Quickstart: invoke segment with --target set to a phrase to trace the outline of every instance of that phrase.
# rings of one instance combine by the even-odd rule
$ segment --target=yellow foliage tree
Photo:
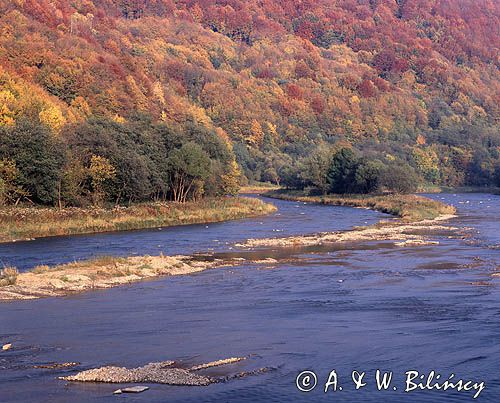
[[[104,187],[105,181],[113,180],[116,176],[116,169],[107,158],[100,156],[92,155],[89,170],[89,174],[91,178],[92,185],[93,191],[93,200],[95,205],[100,205],[102,202],[105,195]]]
[[[255,119],[252,120],[250,131],[250,134],[247,140],[249,144],[256,146],[261,145],[264,137],[264,132],[260,123]]]
[[[161,82],[158,81],[154,83],[153,88],[153,93],[155,97],[160,103],[161,106],[164,107],[166,103],[165,97],[164,96],[163,89],[161,85]]]
[[[57,106],[51,106],[42,110],[39,114],[39,119],[41,123],[49,127],[53,133],[59,133],[61,129],[65,125],[66,121],[61,111]]]
[[[132,97],[136,105],[139,110],[146,110],[147,108],[148,102],[146,97],[137,83],[133,77],[129,75],[126,79],[128,91]]]
[[[274,124],[270,122],[266,122],[268,134],[269,133],[272,137],[277,138],[279,135],[277,131],[277,126]]]
[[[221,175],[222,187],[223,193],[227,195],[233,195],[233,196],[237,195],[240,189],[240,182],[242,174],[239,166],[235,160],[232,160],[229,164],[226,170],[226,174]]]
[[[0,125],[9,126],[15,124],[14,113],[9,106],[14,102],[15,102],[15,98],[13,94],[8,90],[2,90],[0,93]]]
[[[8,204],[17,204],[21,198],[29,196],[29,193],[23,190],[22,187],[17,184],[19,173],[15,161],[8,159],[0,159],[0,206]]]
[[[4,104],[0,106],[0,126],[9,126],[14,125],[15,122],[13,113],[6,104]]]
[[[121,124],[126,122],[126,119],[120,115],[119,114],[115,114],[112,118],[113,121],[117,123],[119,123]]]
[[[437,153],[433,149],[429,147],[425,148],[414,147],[412,151],[412,155],[415,162],[418,168],[422,173],[426,179],[432,182],[436,182],[439,178],[439,159]]]

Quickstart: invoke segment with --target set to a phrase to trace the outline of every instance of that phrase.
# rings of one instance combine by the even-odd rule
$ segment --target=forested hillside
[[[179,199],[234,192],[240,177],[238,163],[247,178],[299,187],[311,184],[321,187],[324,156],[348,148],[362,161],[376,161],[376,169],[402,166],[412,180],[442,185],[490,185],[500,181],[500,2],[493,0],[225,0],[0,0],[0,170],[4,201],[13,202],[28,197],[35,202],[79,205],[109,199],[117,202],[169,197]]]

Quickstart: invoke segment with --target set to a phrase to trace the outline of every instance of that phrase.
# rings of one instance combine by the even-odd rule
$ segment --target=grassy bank
[[[260,182],[256,182],[242,187],[241,188],[239,192],[241,194],[260,194],[266,192],[278,190],[281,188],[279,186],[268,183]]]
[[[268,192],[264,196],[280,199],[316,203],[332,205],[358,207],[363,208],[367,208],[396,216],[407,222],[414,222],[429,219],[433,219],[443,216],[454,214],[456,211],[454,207],[422,196],[412,195],[396,195],[392,194],[382,195],[333,195],[313,196],[309,195],[307,191],[294,191],[281,190]]]
[[[42,237],[140,229],[200,223],[209,223],[255,216],[267,214],[275,211],[275,207],[256,199],[238,197],[236,198],[210,198],[198,202],[178,203],[160,203],[140,204],[127,207],[117,207],[112,209],[90,208],[86,209],[78,208],[57,209],[53,208],[27,208],[19,207],[0,210],[0,242],[5,242]]]

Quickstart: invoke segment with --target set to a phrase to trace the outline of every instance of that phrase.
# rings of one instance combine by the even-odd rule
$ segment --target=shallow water
[[[203,225],[194,225],[133,231],[44,238],[33,241],[0,244],[0,264],[15,266],[22,271],[40,264],[52,265],[104,255],[123,256],[148,254],[153,255],[163,254],[170,255],[212,251],[229,251],[234,243],[250,238],[295,235],[316,232],[348,229],[355,225],[364,225],[374,223],[386,215],[363,209],[354,209],[346,207],[328,208],[319,205],[287,202],[278,200],[271,200],[280,210],[276,213],[262,217]]]
[[[404,372],[413,369],[425,372],[435,369],[446,379],[453,371],[457,378],[485,381],[486,387],[477,401],[497,402],[500,395],[499,357],[500,311],[499,279],[490,277],[500,263],[498,220],[500,216],[500,197],[484,194],[430,195],[458,206],[459,217],[450,224],[472,228],[468,238],[435,236],[440,245],[399,248],[388,242],[291,250],[261,251],[262,256],[273,254],[279,261],[275,264],[216,269],[188,276],[168,278],[68,297],[0,304],[0,344],[12,340],[15,348],[0,354],[0,401],[74,402],[127,400],[140,402],[189,401],[281,402],[286,401],[400,402],[447,402],[472,400],[473,392],[416,391],[404,393]],[[98,254],[127,254],[127,248],[141,254],[161,250],[165,253],[185,253],[213,248],[222,253],[240,253],[230,249],[232,240],[342,229],[376,220],[382,216],[365,210],[277,201],[280,215],[229,223],[162,230],[51,239],[2,247],[0,254],[8,253],[9,263],[28,268],[41,255],[55,263]],[[154,385],[144,394],[116,397],[111,394],[119,385],[68,384],[55,378],[71,371],[33,369],[34,365],[55,362],[78,361],[81,369],[110,364],[136,366],[155,361],[174,359],[193,364],[230,356],[250,356],[245,362],[211,370],[210,374],[217,376],[265,367],[274,369],[267,373],[200,388]],[[304,369],[314,370],[323,384],[330,370],[335,368],[344,390],[323,394],[321,385],[309,393],[299,392],[295,386],[296,375]],[[399,390],[376,391],[373,376],[376,369],[394,372],[394,384]],[[366,371],[366,386],[356,391],[349,378],[352,370]]]

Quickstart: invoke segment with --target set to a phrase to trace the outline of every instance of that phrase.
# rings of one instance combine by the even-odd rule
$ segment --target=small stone
[[[132,386],[134,387],[130,387],[122,389],[121,390],[122,393],[141,393],[149,389],[149,387],[145,386]]]
[[[9,343],[4,345],[3,344],[2,349],[3,351],[7,351],[7,350],[11,349],[12,345],[13,344]]]

